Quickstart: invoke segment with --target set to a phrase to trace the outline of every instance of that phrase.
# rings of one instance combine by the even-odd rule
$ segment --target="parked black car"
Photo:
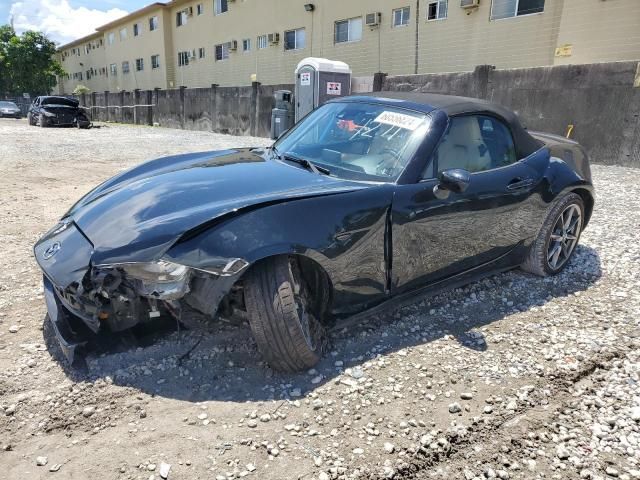
[[[14,102],[8,101],[0,101],[0,118],[6,117],[19,119],[23,117],[20,109]]]
[[[79,105],[78,100],[71,98],[56,96],[39,96],[34,100],[29,109],[27,116],[29,124],[33,126],[38,125],[41,127],[58,126],[73,126],[79,128],[88,128],[92,125],[84,110]]]
[[[86,195],[34,246],[35,257],[43,270],[47,309],[65,353],[72,359],[83,329],[121,331],[168,314],[189,326],[205,325],[218,315],[248,318],[260,351],[274,368],[290,371],[311,368],[321,357],[324,327],[334,320],[406,301],[448,286],[459,285],[496,272],[519,267],[540,276],[557,274],[567,265],[593,210],[594,192],[586,153],[578,144],[562,137],[527,132],[512,112],[493,104],[470,98],[405,93],[342,98],[319,107],[269,148],[239,149],[181,155],[154,160],[115,176]]]

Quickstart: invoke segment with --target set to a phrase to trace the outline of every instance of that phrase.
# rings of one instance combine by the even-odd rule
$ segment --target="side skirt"
[[[350,316],[337,319],[331,331],[354,325],[371,316],[390,312],[432,297],[440,293],[464,286],[490,276],[518,268],[519,264],[508,261],[518,247],[489,262],[478,266],[466,271],[413,290],[392,297],[374,306]]]

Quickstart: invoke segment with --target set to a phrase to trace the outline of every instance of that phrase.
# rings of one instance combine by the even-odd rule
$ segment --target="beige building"
[[[70,93],[79,83],[95,91],[114,91],[139,89],[247,85],[256,80],[264,84],[293,83],[295,67],[302,58],[313,56],[341,60],[349,64],[355,76],[369,76],[376,72],[399,74],[468,71],[481,64],[491,64],[501,69],[575,63],[590,63],[640,59],[640,0],[444,0],[175,0],[168,3],[155,3],[99,28],[96,33],[60,47],[59,54],[67,75],[59,81],[59,93]]]

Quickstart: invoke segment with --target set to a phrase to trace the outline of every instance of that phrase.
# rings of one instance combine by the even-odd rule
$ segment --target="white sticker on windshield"
[[[389,111],[383,111],[374,121],[378,123],[390,125],[413,131],[418,128],[423,121],[423,119],[415,116]]]

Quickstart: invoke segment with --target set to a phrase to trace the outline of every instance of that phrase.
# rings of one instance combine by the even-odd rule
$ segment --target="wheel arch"
[[[334,284],[328,272],[322,265],[322,264],[311,256],[306,254],[289,252],[267,254],[253,261],[240,278],[236,281],[236,285],[240,284],[246,280],[247,276],[252,274],[255,270],[263,267],[268,261],[278,257],[286,257],[296,262],[302,277],[312,292],[319,292],[322,294],[313,296],[317,306],[318,311],[316,312],[323,322],[330,320],[327,316],[331,309],[334,293]]]
[[[582,199],[584,204],[585,209],[584,216],[585,214],[583,228],[587,226],[590,220],[593,210],[595,201],[593,195],[591,191],[585,188],[573,188],[568,192],[578,194]]]

